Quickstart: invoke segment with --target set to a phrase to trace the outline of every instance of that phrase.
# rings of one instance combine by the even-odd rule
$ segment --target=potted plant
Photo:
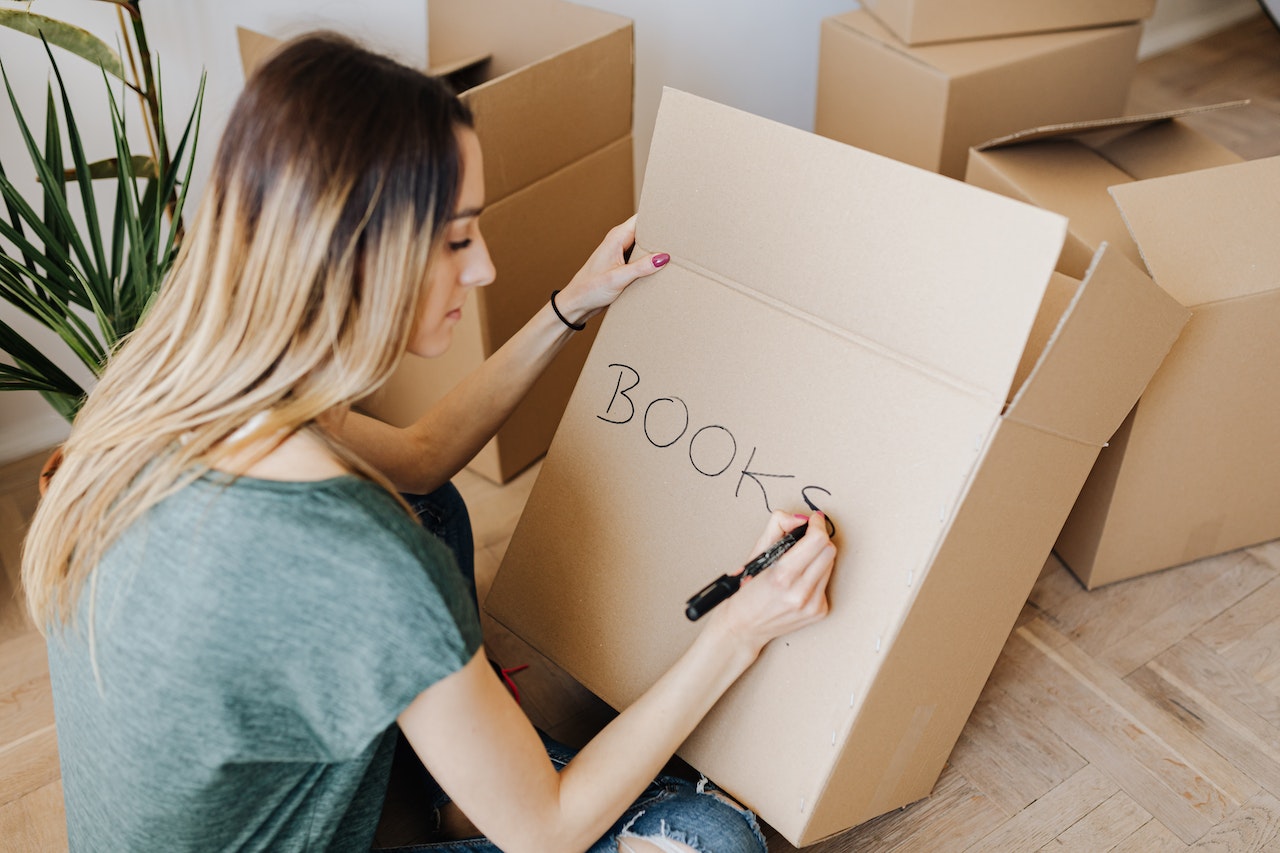
[[[172,147],[166,131],[157,70],[149,50],[138,0],[98,0],[116,4],[128,63],[104,42],[81,28],[22,9],[0,9],[0,23],[42,38],[53,75],[48,87],[43,140],[37,140],[10,86],[9,70],[0,61],[0,71],[17,128],[40,185],[29,198],[11,181],[0,162],[0,193],[5,209],[0,218],[0,298],[54,333],[63,349],[98,375],[113,350],[144,316],[175,256],[183,233],[182,212],[193,164],[203,92],[203,78],[181,136]],[[59,414],[72,421],[87,392],[45,352],[0,318],[0,349],[12,364],[0,363],[0,390],[32,390],[40,393]],[[89,161],[51,45],[63,47],[101,67],[110,114],[113,149],[106,159]],[[132,154],[123,109],[125,91],[139,98],[149,152]],[[94,182],[106,182],[114,186],[114,204],[100,204]],[[113,89],[113,79],[122,87],[119,97]]]

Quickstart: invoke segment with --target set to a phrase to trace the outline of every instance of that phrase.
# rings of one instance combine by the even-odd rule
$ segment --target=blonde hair
[[[431,253],[456,205],[461,168],[457,129],[472,124],[469,112],[442,83],[330,33],[306,36],[284,45],[248,80],[223,133],[204,198],[168,278],[143,323],[111,359],[75,422],[62,461],[35,513],[24,544],[22,574],[29,612],[41,630],[71,620],[93,568],[122,531],[160,500],[192,481],[237,447],[233,433],[286,437],[304,429],[326,442],[353,471],[390,487],[382,477],[322,431],[316,418],[367,395],[390,376],[409,340]]]

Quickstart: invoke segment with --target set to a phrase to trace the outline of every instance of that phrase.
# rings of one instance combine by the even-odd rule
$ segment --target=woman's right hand
[[[750,556],[758,555],[784,535],[807,521],[809,525],[806,534],[771,566],[753,577],[744,579],[740,590],[710,614],[712,618],[757,652],[771,640],[822,620],[829,610],[826,591],[836,555],[836,548],[828,536],[825,517],[818,511],[807,517],[774,511]]]

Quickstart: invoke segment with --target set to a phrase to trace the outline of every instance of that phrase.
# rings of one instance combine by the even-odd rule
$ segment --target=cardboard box
[[[630,134],[552,175],[485,208],[479,220],[500,278],[491,286],[471,293],[449,351],[441,358],[423,359],[409,353],[391,379],[362,405],[386,421],[400,425],[409,424],[511,336],[542,306],[553,290],[563,286],[597,246],[607,230],[634,213],[633,141]],[[573,335],[498,433],[469,467],[497,482],[505,482],[545,454],[600,324],[594,320],[586,329]]]
[[[1125,253],[1133,263],[1143,269],[1143,258],[1108,192],[1108,187],[1139,180],[1239,162],[1242,158],[1188,126],[1182,119],[1206,112],[1241,106],[1247,102],[1240,101],[1133,116],[1115,116],[1091,121],[1069,122],[1025,129],[977,144],[969,155],[965,176],[966,182],[1060,213],[1068,218],[1069,230],[1058,270],[1077,277],[1082,275],[1098,246],[1105,242]]]
[[[959,3],[954,0],[861,0],[861,5],[906,43],[910,45],[1102,26],[1146,19],[1154,12],[1155,0],[1009,0],[968,0]]]
[[[969,146],[1032,126],[1113,116],[1123,112],[1134,72],[1141,28],[1138,24],[909,48],[866,11],[858,10],[822,20],[815,122],[816,133],[952,177],[963,179]]]
[[[1246,162],[1185,126],[1180,112],[1120,122],[1074,139],[1063,139],[1048,130],[1025,136],[1035,141],[973,152],[969,177],[975,182],[1071,216],[1071,233],[1059,267],[1070,272],[1098,240],[1109,240],[1145,266],[1160,284],[1195,315],[1136,407],[1102,454],[1056,544],[1059,556],[1090,589],[1280,536],[1280,454],[1276,454],[1274,425],[1280,420],[1280,361],[1274,331],[1280,323],[1280,285],[1275,278],[1275,234],[1280,225],[1276,161]]]
[[[603,324],[484,606],[490,614],[615,707],[629,705],[685,649],[701,626],[683,617],[684,601],[717,575],[744,561],[770,509],[804,510],[806,496],[835,519],[841,551],[830,588],[831,614],[824,622],[771,644],[682,747],[679,754],[752,808],[794,844],[806,844],[928,795],[938,777],[1098,451],[1131,407],[1181,328],[1187,313],[1119,254],[1104,250],[1083,284],[1052,273],[1066,230],[1061,217],[904,164],[669,89],[661,103],[641,201],[638,242],[673,255],[668,268],[626,290]]]
[[[409,424],[503,344],[550,296],[551,291],[566,284],[609,229],[634,213],[634,181],[631,128],[633,95],[633,26],[629,19],[560,0],[429,0],[429,54],[432,71],[469,87],[461,94],[474,113],[485,162],[486,208],[479,221],[497,269],[497,281],[476,293],[455,330],[455,345],[445,358],[426,360],[408,356],[391,382],[361,404],[362,410],[396,425]],[[492,481],[505,482],[544,455],[594,335],[595,322],[562,351],[497,435],[469,466]],[[276,40],[241,37],[246,64]]]

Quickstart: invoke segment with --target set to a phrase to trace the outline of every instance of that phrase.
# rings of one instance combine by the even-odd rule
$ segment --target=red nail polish
[[[656,269],[666,265],[670,260],[670,255],[666,253],[662,253],[654,256],[652,260],[653,265]]]

